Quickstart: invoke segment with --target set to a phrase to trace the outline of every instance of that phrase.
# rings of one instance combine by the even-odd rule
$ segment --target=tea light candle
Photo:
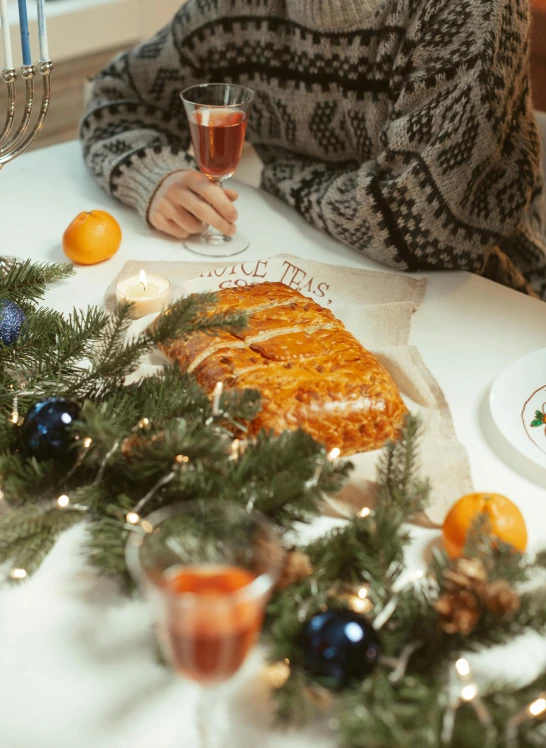
[[[130,301],[133,305],[131,317],[137,319],[161,310],[168,306],[170,299],[170,282],[165,276],[147,275],[142,269],[139,276],[134,276],[118,281],[116,285],[116,298],[118,303]]]

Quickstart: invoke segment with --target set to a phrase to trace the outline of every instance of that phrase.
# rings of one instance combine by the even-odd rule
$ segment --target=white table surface
[[[177,680],[153,661],[148,613],[143,602],[120,599],[113,585],[99,578],[84,565],[80,550],[84,533],[81,526],[65,534],[35,577],[15,588],[0,590],[0,746],[8,748],[189,748],[197,747],[192,715],[198,688]],[[546,345],[546,304],[463,272],[429,274],[424,304],[414,316],[411,338],[442,387],[453,412],[457,435],[469,452],[475,489],[500,492],[514,499],[526,518],[531,548],[546,545],[546,471],[514,451],[497,430],[488,411],[488,391],[497,374],[518,357]],[[77,269],[75,277],[52,287],[45,302],[62,311],[90,304],[102,304],[105,288],[129,259],[195,261],[195,257],[174,242],[150,231],[134,213],[105,195],[85,172],[78,143],[70,143],[23,156],[0,171],[0,253],[43,261],[65,261],[61,246],[62,232],[80,210],[105,209],[115,214],[125,235],[120,251],[107,263]],[[314,230],[282,203],[251,186],[257,179],[256,162],[248,154],[237,176],[249,184],[240,184],[239,227],[251,238],[251,248],[237,259],[262,259],[283,253],[354,267],[379,268],[377,264]],[[266,746],[264,728],[271,714],[266,689],[258,670],[261,656],[257,652],[241,674],[233,695],[237,731],[232,746]],[[499,656],[492,654],[484,660],[487,674],[509,672],[511,677],[529,678],[546,660],[546,642],[531,635]],[[274,748],[336,746],[336,741],[323,727],[304,732],[270,734],[268,744]],[[408,568],[422,567],[426,548],[440,533],[414,528],[415,540],[407,555]],[[319,520],[317,532],[331,521]]]

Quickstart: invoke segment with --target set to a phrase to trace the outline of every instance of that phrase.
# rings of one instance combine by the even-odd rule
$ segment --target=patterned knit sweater
[[[296,209],[308,222],[375,260],[400,270],[461,269],[476,272],[546,299],[546,248],[540,138],[533,114],[528,75],[529,35],[528,0],[187,0],[172,22],[151,40],[114,59],[94,80],[81,132],[86,162],[101,185],[111,194],[139,211],[144,220],[157,185],[173,170],[197,167],[187,153],[190,137],[180,96],[182,88],[200,82],[237,82],[257,92],[247,134],[264,162],[263,187]]]

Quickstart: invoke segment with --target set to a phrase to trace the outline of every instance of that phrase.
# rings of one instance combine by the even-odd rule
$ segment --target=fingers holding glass
[[[211,228],[198,239],[185,242],[185,247],[198,254],[214,257],[230,256],[244,251],[248,246],[248,239],[236,233],[234,225],[238,215],[232,204],[237,197],[234,191],[222,192],[222,182],[233,175],[242,154],[250,109],[254,95],[251,90],[242,86],[227,84],[203,84],[187,89],[181,93],[188,120],[195,157],[200,170],[206,181],[200,181],[194,176],[190,188],[205,203],[211,208],[199,206],[193,201],[190,210],[203,220],[207,220]]]
[[[238,217],[235,209],[231,208],[223,214],[207,200],[194,192],[189,191],[184,196],[184,203],[190,213],[208,225],[228,236],[234,235],[236,231],[234,221]],[[231,206],[231,202],[225,197],[225,201]],[[210,191],[207,196],[210,200]],[[225,208],[222,202],[221,209]]]
[[[196,171],[178,171],[168,176],[158,189],[152,201],[149,213],[149,221],[154,228],[175,237],[184,239],[193,234],[202,234],[209,226],[230,236],[236,232],[235,224],[238,214],[232,203],[239,197],[236,190],[223,190]]]

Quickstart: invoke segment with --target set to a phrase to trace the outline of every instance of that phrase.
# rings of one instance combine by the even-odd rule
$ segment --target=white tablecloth
[[[80,553],[83,528],[75,528],[63,537],[36,576],[18,587],[0,590],[0,745],[4,748],[192,748],[198,744],[192,724],[197,687],[180,682],[154,662],[147,611],[142,602],[120,599],[114,587],[86,568]],[[458,437],[468,449],[476,489],[501,492],[515,500],[526,518],[531,548],[546,544],[546,471],[515,452],[496,429],[488,410],[488,393],[495,376],[518,357],[546,345],[546,305],[468,273],[429,273],[425,302],[414,317],[411,342],[417,346],[442,387],[452,409]],[[107,285],[127,259],[196,260],[186,250],[146,228],[134,213],[104,195],[85,172],[78,144],[70,143],[24,156],[0,171],[1,253],[37,260],[65,261],[61,246],[62,232],[81,210],[107,209],[119,220],[125,238],[115,258],[100,265],[78,268],[76,277],[52,287],[45,302],[62,311],[89,304],[101,304]],[[247,184],[240,184],[240,228],[251,237],[251,247],[243,257],[249,260],[285,253],[348,266],[375,268],[376,264],[309,227],[285,205]],[[243,671],[233,692],[237,732],[231,746],[265,746],[264,728],[270,715],[264,682],[257,673],[258,652]],[[487,657],[486,672],[509,672],[512,677],[530,678],[546,659],[545,641],[533,637],[514,645],[501,657]],[[268,745],[280,748],[292,746],[335,746],[335,740],[322,726],[314,732],[270,735]],[[408,568],[418,568],[424,564],[427,549],[439,533],[415,528],[415,539],[407,555]],[[249,154],[238,175],[251,185],[256,183],[256,163]],[[313,530],[323,530],[331,521],[319,520]]]

